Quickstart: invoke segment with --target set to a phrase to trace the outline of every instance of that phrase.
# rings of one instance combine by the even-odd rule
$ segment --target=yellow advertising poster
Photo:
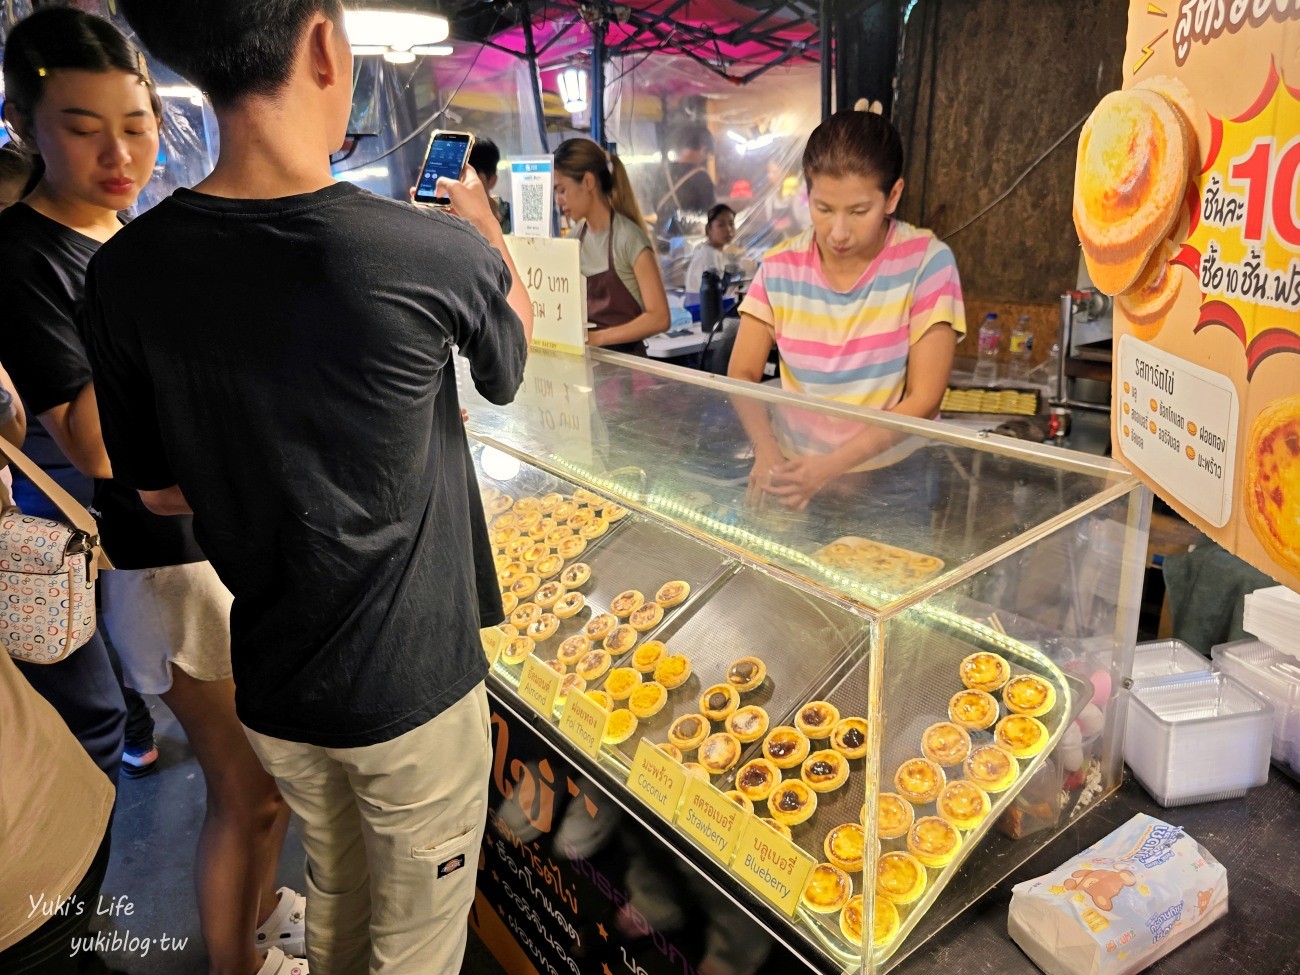
[[[1080,132],[1073,215],[1090,275],[1100,289],[1115,296],[1115,352],[1112,422],[1114,453],[1187,518],[1231,551],[1293,588],[1300,588],[1300,214],[1296,205],[1300,170],[1300,4],[1275,0],[1133,0],[1130,6],[1123,90],[1104,97]]]

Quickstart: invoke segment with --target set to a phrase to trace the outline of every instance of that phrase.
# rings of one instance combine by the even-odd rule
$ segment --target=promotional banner
[[[1297,211],[1297,179],[1300,174],[1300,4],[1283,0],[1132,0],[1122,90],[1104,97],[1080,133],[1073,214],[1090,275],[1100,290],[1116,296],[1112,436],[1115,454],[1183,515],[1227,548],[1292,588],[1300,588],[1300,215]]]

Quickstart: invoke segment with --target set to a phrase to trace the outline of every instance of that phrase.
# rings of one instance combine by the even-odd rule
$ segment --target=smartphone
[[[449,198],[437,195],[437,182],[439,178],[459,179],[474,143],[473,134],[466,132],[438,130],[432,135],[421,175],[414,198],[416,203],[441,207],[450,206]]]

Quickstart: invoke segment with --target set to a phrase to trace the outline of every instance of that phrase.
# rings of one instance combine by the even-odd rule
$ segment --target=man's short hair
[[[319,12],[342,24],[342,0],[119,0],[120,9],[144,46],[158,59],[205,92],[214,106],[227,106],[253,95],[272,96],[282,89],[290,76],[302,32],[310,19]]]

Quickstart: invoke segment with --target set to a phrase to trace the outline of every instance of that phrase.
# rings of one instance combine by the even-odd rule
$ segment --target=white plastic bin
[[[1137,682],[1185,674],[1209,672],[1212,668],[1211,660],[1190,646],[1179,640],[1171,639],[1137,644],[1134,653],[1132,673],[1132,681]]]
[[[1215,664],[1221,671],[1269,701],[1274,709],[1272,759],[1281,770],[1300,781],[1300,661],[1261,641],[1248,639],[1214,647],[1212,653]]]
[[[1273,706],[1220,672],[1196,676],[1185,675],[1166,681],[1133,685],[1125,738],[1125,757],[1136,778],[1163,807],[1238,797],[1267,781],[1273,729]]]

